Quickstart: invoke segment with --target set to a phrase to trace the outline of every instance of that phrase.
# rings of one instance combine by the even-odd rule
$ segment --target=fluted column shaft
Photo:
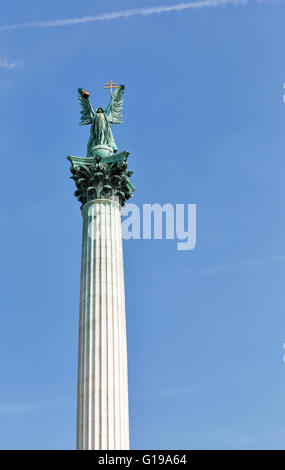
[[[96,199],[85,204],[82,209],[83,221],[82,256],[80,302],[78,373],[77,420],[77,449],[111,450],[129,449],[128,387],[127,372],[127,350],[123,261],[121,223],[121,206],[114,201],[106,199]]]

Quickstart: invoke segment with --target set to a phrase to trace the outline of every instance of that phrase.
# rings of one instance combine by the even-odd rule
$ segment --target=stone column
[[[124,284],[121,220],[121,207],[117,202],[105,199],[98,199],[86,203],[82,208],[83,222],[82,257],[80,303],[79,348],[78,380],[77,427],[77,449],[129,449],[128,387],[127,374],[127,353]]]
[[[77,188],[75,195],[82,204],[81,208],[83,219],[82,254],[80,302],[77,411],[77,450],[129,450],[127,355],[125,302],[121,222],[121,207],[132,194],[134,188],[129,181],[130,172],[126,172],[128,153],[109,158],[107,163],[101,158],[92,159],[77,157],[68,157],[72,164],[71,172]]]

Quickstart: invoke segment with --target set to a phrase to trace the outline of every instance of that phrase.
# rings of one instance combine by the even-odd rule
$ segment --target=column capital
[[[67,159],[71,162],[71,166],[70,170],[72,175],[71,177],[75,182],[77,188],[74,194],[77,199],[81,202],[82,207],[90,201],[100,199],[117,200],[122,207],[127,200],[131,198],[135,189],[129,179],[133,173],[132,171],[127,171],[127,160],[130,152],[125,151],[105,157],[98,156],[90,158],[84,157],[68,156]]]

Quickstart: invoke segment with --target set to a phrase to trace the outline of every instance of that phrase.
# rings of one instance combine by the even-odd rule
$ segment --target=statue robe
[[[118,150],[117,149],[112,133],[111,126],[105,113],[106,112],[100,113],[96,112],[92,123],[90,132],[90,136],[87,147],[87,157],[92,157],[92,150],[94,146],[102,144],[111,147],[114,153]]]

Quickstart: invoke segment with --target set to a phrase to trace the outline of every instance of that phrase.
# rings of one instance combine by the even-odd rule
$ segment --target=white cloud
[[[19,65],[19,63],[18,61],[14,62],[9,62],[7,58],[5,57],[0,57],[0,68],[13,69]]]
[[[50,400],[48,401],[41,401],[17,403],[0,403],[0,415],[14,415],[25,414],[35,412],[39,412],[47,410],[50,411],[69,408],[73,405],[73,401],[69,400],[59,401],[61,400]]]
[[[227,273],[244,269],[253,268],[262,265],[270,264],[274,263],[283,262],[285,261],[285,255],[281,255],[279,256],[271,256],[264,258],[257,259],[245,260],[239,262],[235,262],[227,264],[221,265],[210,266],[202,270],[201,270],[199,274],[204,275],[210,275],[218,273]]]
[[[27,28],[68,26],[93,22],[99,22],[122,18],[128,18],[136,16],[147,16],[190,9],[200,9],[221,7],[231,5],[246,5],[249,0],[201,0],[199,1],[187,2],[174,5],[151,7],[138,8],[118,11],[92,16],[88,16],[55,20],[42,21],[22,23],[13,24],[4,26],[0,26],[0,31],[7,30]],[[257,4],[261,1],[256,0]]]

